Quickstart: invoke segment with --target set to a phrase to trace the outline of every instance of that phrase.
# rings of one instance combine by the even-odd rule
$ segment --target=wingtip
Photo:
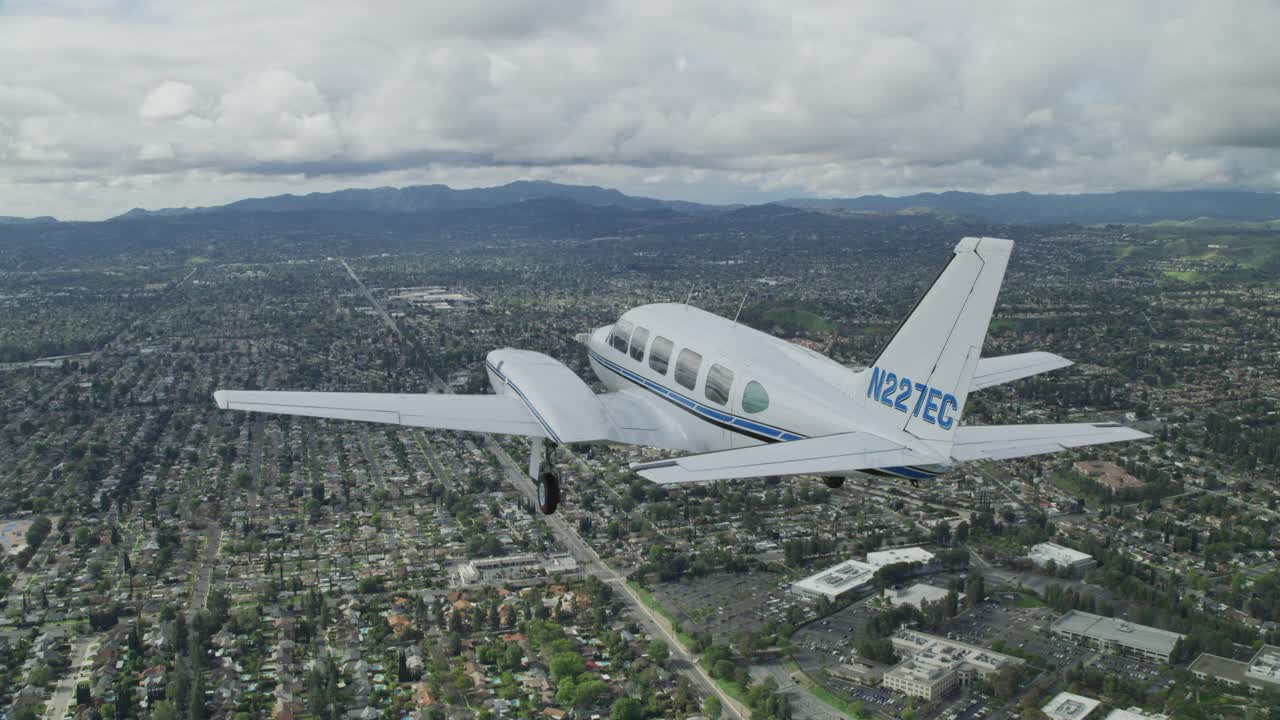
[[[224,390],[218,390],[213,393],[214,400],[220,410],[227,410],[229,405],[228,395],[228,391]]]

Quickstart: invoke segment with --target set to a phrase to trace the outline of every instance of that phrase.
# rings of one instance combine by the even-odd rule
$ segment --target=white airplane
[[[1112,423],[961,426],[968,393],[1072,364],[1046,351],[982,359],[980,353],[1013,243],[1007,239],[966,237],[957,246],[948,263],[869,368],[855,372],[818,353],[685,304],[656,304],[633,308],[612,324],[577,337],[587,348],[591,369],[608,391],[599,394],[561,362],[538,352],[505,348],[488,353],[485,366],[495,395],[399,394],[328,392],[216,391],[219,408],[477,432],[522,435],[532,439],[528,473],[537,485],[540,511],[553,514],[560,499],[560,480],[551,451],[565,443],[613,443],[654,447],[694,454],[630,466],[643,477],[664,484],[770,476],[819,475],[834,489],[853,473],[904,478],[914,482],[936,476],[957,463],[1038,455],[1080,446],[1143,439],[1147,434]]]

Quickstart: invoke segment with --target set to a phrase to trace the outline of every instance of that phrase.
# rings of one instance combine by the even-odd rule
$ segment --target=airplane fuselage
[[[586,343],[593,372],[610,391],[640,391],[650,400],[680,410],[681,430],[705,452],[801,439],[855,429],[848,416],[855,401],[838,386],[813,375],[812,364],[834,364],[833,378],[850,379],[852,372],[819,356],[804,362],[805,349],[688,305],[659,304],[637,307],[622,315],[617,323],[594,330]]]

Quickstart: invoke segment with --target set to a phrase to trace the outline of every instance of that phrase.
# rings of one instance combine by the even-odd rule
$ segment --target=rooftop
[[[912,562],[929,563],[935,558],[934,554],[919,547],[905,547],[867,553],[867,562],[876,567],[880,567],[896,563],[908,563]]]
[[[1042,712],[1052,720],[1081,720],[1089,715],[1102,703],[1098,700],[1067,692],[1062,692],[1057,695],[1047,704],[1042,708]]]
[[[1040,565],[1051,560],[1060,565],[1074,565],[1081,562],[1092,560],[1092,556],[1082,552],[1050,542],[1033,545],[1028,554],[1028,558]]]
[[[874,566],[855,560],[849,560],[793,583],[793,589],[804,592],[835,596],[854,589],[871,581],[876,570]]]
[[[1149,713],[1144,712],[1141,708],[1133,707],[1126,709],[1117,709],[1113,710],[1106,716],[1104,720],[1168,720],[1168,716],[1163,714]]]
[[[911,605],[919,609],[923,609],[923,602],[935,602],[947,597],[949,590],[922,583],[918,583],[900,591],[894,591],[890,599],[894,605]]]
[[[1178,640],[1186,636],[1180,634],[1115,618],[1110,618],[1074,610],[1067,613],[1052,624],[1053,629],[1119,643],[1146,651],[1163,654],[1168,654],[1172,652]]]

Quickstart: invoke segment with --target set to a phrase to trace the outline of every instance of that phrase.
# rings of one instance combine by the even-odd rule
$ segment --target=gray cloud
[[[615,185],[632,192],[707,200],[949,189],[1061,191],[1199,187],[1280,188],[1280,47],[1268,35],[1280,22],[1280,5],[1254,2],[1051,3],[983,0],[962,5],[919,2],[526,2],[252,2],[184,3],[87,1],[11,2],[0,6],[0,213],[100,217],[137,206],[209,204],[252,194],[436,181],[465,186],[529,177]]]

